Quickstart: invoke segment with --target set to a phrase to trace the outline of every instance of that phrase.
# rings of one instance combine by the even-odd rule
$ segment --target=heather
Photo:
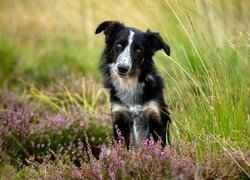
[[[198,178],[202,177],[207,178],[237,178],[241,177],[246,178],[249,171],[249,167],[250,153],[246,146],[239,151],[222,141],[213,144],[216,148],[221,142],[223,147],[216,150],[210,150],[208,144],[211,146],[211,141],[216,140],[212,137],[208,136],[204,146],[205,150],[201,153],[197,147],[199,146],[199,137],[191,142],[187,139],[180,141],[173,139],[170,146],[163,148],[160,142],[156,143],[151,139],[144,141],[139,149],[130,146],[128,150],[125,146],[121,135],[119,142],[113,142],[110,133],[111,122],[109,117],[102,107],[96,112],[84,111],[83,105],[70,105],[59,110],[50,110],[47,115],[43,110],[32,107],[33,100],[27,97],[22,99],[18,98],[16,94],[4,92],[1,98],[1,142],[0,146],[1,154],[1,170],[2,178],[10,177],[34,179],[33,178],[52,179],[56,178],[91,179],[161,179],[173,177],[184,179],[191,178]]]
[[[249,27],[250,11],[246,1],[223,0],[213,1],[176,1],[172,0],[158,1],[106,1],[102,3],[98,1],[78,0],[70,2],[64,0],[58,1],[41,0],[33,1],[29,0],[23,1],[1,0],[0,6],[0,179],[172,179],[250,179],[250,143],[249,92],[250,83],[249,48],[250,40]],[[110,110],[108,91],[104,89],[101,83],[102,77],[98,70],[98,62],[104,45],[103,36],[94,36],[95,27],[101,22],[110,19],[119,20],[131,26],[146,30],[158,31],[171,48],[171,57],[166,57],[161,51],[155,55],[155,62],[166,83],[164,94],[170,110],[173,121],[171,125],[171,144],[164,148],[150,140],[145,141],[140,148],[125,148],[122,136],[119,142],[112,142]]]
[[[5,160],[10,163],[21,167],[25,162],[25,158],[33,155],[38,162],[42,162],[44,156],[51,154],[50,151],[54,151],[63,154],[65,153],[70,156],[73,161],[77,161],[79,163],[82,157],[84,149],[87,146],[86,137],[91,136],[90,140],[92,144],[93,151],[95,155],[98,153],[98,144],[101,144],[106,141],[104,137],[108,134],[109,127],[104,125],[105,117],[107,122],[107,117],[103,116],[103,123],[94,121],[91,119],[96,118],[89,112],[85,112],[80,105],[71,105],[64,110],[60,110],[56,112],[41,113],[38,109],[34,110],[27,103],[27,101],[18,99],[15,94],[5,94],[1,98],[2,103],[0,117],[1,123],[0,127],[1,131],[1,143],[0,149],[2,154],[1,159],[4,164]]]

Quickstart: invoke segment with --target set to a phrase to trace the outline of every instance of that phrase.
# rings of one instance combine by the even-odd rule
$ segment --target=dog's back
[[[96,33],[104,32],[106,36],[106,46],[101,61],[101,69],[104,75],[105,81],[105,86],[110,89],[111,111],[113,122],[113,128],[114,138],[118,140],[117,128],[121,133],[121,134],[125,139],[127,145],[129,145],[132,136],[132,145],[139,146],[142,140],[152,136],[155,141],[161,139],[164,145],[166,142],[166,133],[169,138],[169,128],[170,118],[168,109],[164,99],[163,92],[164,84],[162,79],[156,69],[152,58],[155,52],[161,49],[165,51],[167,55],[170,55],[170,48],[162,39],[158,33],[154,33],[150,31],[145,32],[129,27],[125,27],[122,23],[111,21],[105,21],[97,27]]]

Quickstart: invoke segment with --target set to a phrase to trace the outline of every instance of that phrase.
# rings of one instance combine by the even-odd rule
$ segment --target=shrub
[[[36,163],[32,157],[28,158],[29,166],[24,166],[21,173],[18,176],[29,179],[39,178],[46,179],[50,178],[70,179],[68,178],[77,179],[167,179],[171,178],[184,179],[235,179],[239,178],[243,179],[247,179],[247,173],[250,171],[246,167],[250,159],[250,155],[249,152],[230,152],[232,157],[227,155],[226,151],[230,149],[221,152],[221,154],[208,152],[200,162],[197,158],[197,153],[194,144],[197,142],[189,143],[185,143],[177,148],[177,144],[173,141],[173,146],[162,148],[160,143],[156,143],[151,140],[145,140],[139,149],[135,149],[131,147],[127,150],[122,140],[119,142],[111,142],[107,145],[104,145],[100,147],[101,152],[98,160],[92,155],[90,149],[84,153],[83,160],[80,167],[78,167],[72,162],[68,156],[63,156],[59,154],[53,154],[56,158],[53,162],[50,157],[45,157],[44,161],[40,164]],[[240,168],[237,164],[245,165],[245,169]]]
[[[0,100],[3,102],[0,106],[1,111],[0,112],[0,151],[2,159],[9,160],[13,163],[17,163],[24,156],[29,154],[25,146],[28,142],[26,137],[29,135],[29,129],[30,123],[33,119],[37,117],[37,114],[32,111],[27,105],[27,101],[22,102],[18,99],[16,95],[12,94],[9,94],[5,92]]]
[[[26,158],[34,154],[36,161],[42,162],[45,155],[51,154],[51,150],[61,154],[70,155],[70,159],[78,163],[82,157],[83,152],[86,147],[86,142],[85,140],[87,136],[89,137],[93,153],[97,156],[98,154],[98,146],[106,141],[107,131],[110,129],[106,127],[105,119],[103,117],[93,114],[90,112],[85,112],[82,106],[78,105],[71,105],[59,111],[44,115],[39,112],[33,112],[32,108],[29,105],[27,100],[20,101],[15,94],[5,93],[1,98],[2,103],[0,106],[1,110],[0,115],[0,133],[1,137],[0,142],[0,153],[2,161],[4,160],[9,161],[13,164],[20,165],[24,163]],[[96,121],[96,118],[100,118],[100,121]]]

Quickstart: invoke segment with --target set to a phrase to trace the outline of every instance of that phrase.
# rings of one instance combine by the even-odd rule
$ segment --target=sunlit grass
[[[66,80],[62,81],[57,81],[59,85],[53,87],[49,90],[40,90],[32,84],[27,94],[27,98],[35,99],[45,106],[47,105],[55,111],[59,111],[62,109],[66,110],[69,105],[82,105],[86,113],[89,111],[94,112],[99,111],[97,107],[101,105],[105,105],[108,107],[109,102],[109,98],[108,93],[103,87],[91,78],[87,78],[83,77],[79,80],[80,79],[72,79],[72,77]],[[69,81],[76,81],[74,83]]]
[[[199,27],[192,27],[196,35],[192,37],[178,14],[169,1],[166,0],[166,3],[174,14],[181,26],[186,36],[184,43],[179,43],[183,46],[179,51],[178,58],[169,58],[174,65],[168,70],[161,66],[166,77],[171,84],[169,88],[170,94],[172,85],[174,88],[173,94],[168,96],[171,101],[169,105],[177,104],[173,107],[173,115],[176,123],[178,123],[182,136],[192,139],[198,136],[201,138],[201,141],[209,136],[220,136],[224,139],[235,141],[239,143],[238,146],[245,144],[249,147],[249,136],[250,124],[247,118],[248,114],[249,98],[249,82],[246,77],[249,72],[249,63],[245,61],[248,55],[247,51],[243,51],[239,48],[235,48],[234,42],[213,48],[215,42],[207,42],[206,45],[192,40],[203,36],[199,32]],[[238,39],[238,44],[244,44],[249,47],[249,43],[243,39]],[[208,37],[217,33],[217,29],[212,30],[208,33]],[[217,19],[217,23],[223,23],[223,19]],[[189,19],[191,24],[193,25],[192,19]],[[218,39],[223,41],[223,36]],[[246,38],[249,38],[249,35],[245,34]],[[176,97],[179,99],[176,104]],[[187,11],[182,12],[188,14]],[[205,19],[209,19],[209,13],[207,18]]]

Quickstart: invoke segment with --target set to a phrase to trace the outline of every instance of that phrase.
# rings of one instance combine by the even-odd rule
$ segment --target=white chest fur
[[[144,83],[139,83],[138,81],[138,77],[137,75],[126,77],[122,77],[124,78],[119,77],[115,71],[114,64],[112,64],[111,67],[111,76],[114,87],[116,91],[116,94],[125,105],[129,106],[133,106],[139,103],[143,89],[144,85]]]
[[[147,120],[153,115],[154,116],[156,121],[160,121],[160,112],[158,103],[154,101],[151,101],[143,105],[139,105],[127,106],[119,104],[113,103],[112,106],[112,113],[115,118],[115,114],[124,114],[128,113],[128,117],[130,118],[124,121],[132,122],[131,130],[131,134],[133,138],[134,142],[136,146],[140,145],[140,144],[143,139],[148,137],[149,133],[149,129]]]

